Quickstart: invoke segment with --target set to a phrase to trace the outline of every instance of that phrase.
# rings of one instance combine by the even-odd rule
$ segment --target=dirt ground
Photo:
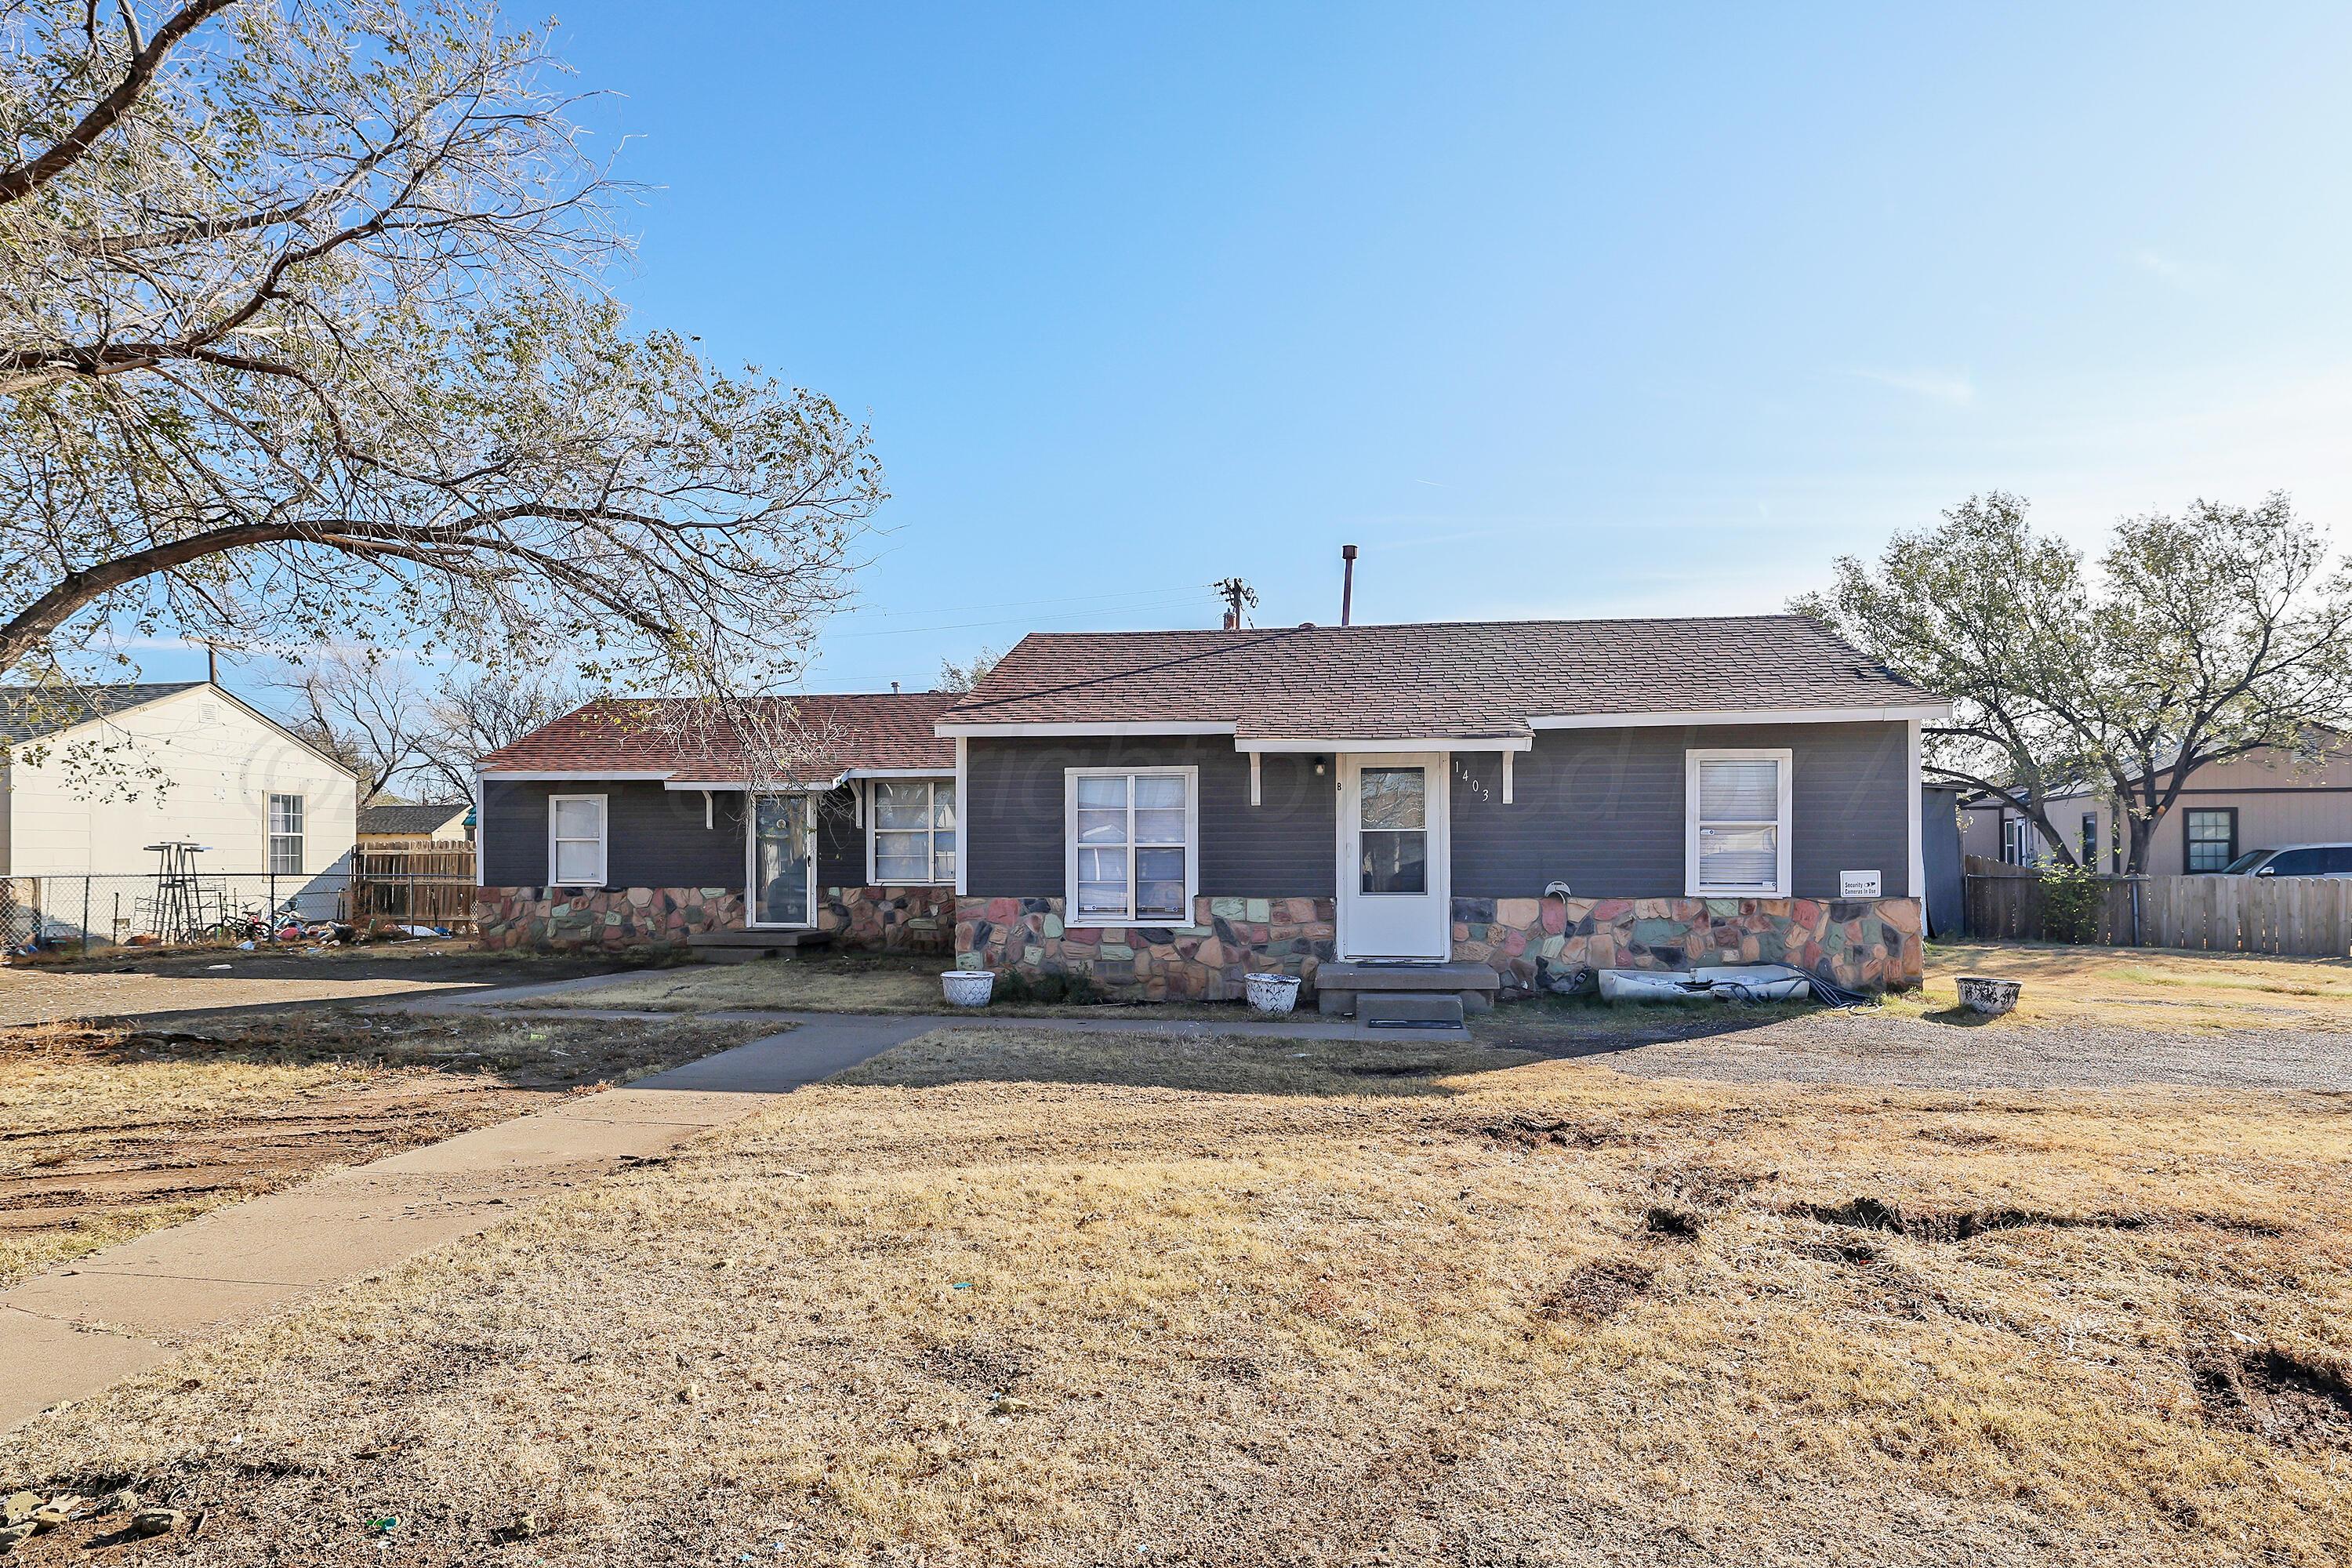
[[[1135,1563],[2340,1564],[2352,1556],[2352,1103],[2341,1096],[2174,1089],[1977,1092],[1669,1081],[1480,1047],[1056,1036],[1013,1027],[927,1037],[744,1123],[0,1438],[0,1487],[136,1489],[190,1510],[203,1533],[164,1547],[202,1563]],[[84,1562],[92,1523],[27,1542],[23,1562]]]
[[[0,967],[0,1026],[101,1017],[159,1017],[268,1008],[284,1004],[392,998],[434,992],[529,984],[614,970],[617,963],[478,952],[468,938],[381,943],[306,952],[299,949],[244,952],[232,948],[153,952],[111,949],[90,960]]]
[[[119,1240],[333,1168],[369,1161],[544,1106],[551,1096],[625,1080],[742,1041],[743,1026],[383,1016],[303,1008],[268,1016],[165,1026],[60,1025],[0,1029],[0,1287]]]

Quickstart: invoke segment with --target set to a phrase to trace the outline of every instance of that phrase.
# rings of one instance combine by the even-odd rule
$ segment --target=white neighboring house
[[[221,688],[203,681],[101,686],[73,695],[0,689],[0,727],[10,751],[0,773],[0,874],[13,879],[151,878],[158,868],[154,843],[181,839],[207,847],[195,866],[206,881],[220,880],[232,902],[260,902],[271,889],[312,919],[330,918],[348,879],[355,837],[357,780],[348,769]],[[53,887],[46,901],[52,926],[77,921],[79,911]],[[134,881],[119,885],[127,913]]]

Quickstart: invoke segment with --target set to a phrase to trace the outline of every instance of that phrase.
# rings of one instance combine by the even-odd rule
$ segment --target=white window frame
[[[1065,925],[1103,929],[1131,928],[1145,924],[1192,925],[1198,900],[1199,795],[1197,765],[1073,767],[1065,769],[1065,831],[1066,869]],[[1181,775],[1185,784],[1184,897],[1181,915],[1169,919],[1139,917],[1133,911],[1137,882],[1134,863],[1134,779]],[[1120,777],[1128,780],[1128,836],[1129,912],[1122,917],[1088,919],[1079,917],[1078,869],[1079,857],[1076,826],[1078,780],[1089,777]]]
[[[267,792],[265,802],[265,869],[273,876],[300,876],[305,874],[307,864],[307,800],[301,793]],[[293,802],[293,814],[298,826],[293,833],[281,833],[277,830],[277,803],[282,800]],[[295,865],[290,870],[279,870],[277,866],[277,847],[279,842],[288,839],[293,842]]]
[[[956,875],[937,876],[937,826],[929,829],[932,838],[929,857],[932,877],[887,883],[880,881],[877,866],[878,793],[884,785],[926,784],[929,819],[935,819],[936,792],[943,784],[954,791],[957,798],[956,845],[957,864],[960,868],[964,847],[962,794],[953,774],[946,773],[936,775],[877,778],[861,781],[863,811],[866,826],[866,882],[867,886],[949,886],[956,882]]]
[[[609,868],[609,796],[603,793],[552,794],[548,796],[547,886],[552,888],[603,888],[607,884]],[[595,840],[597,847],[597,869],[593,880],[558,881],[556,878],[558,866],[557,845],[558,804],[577,801],[593,801],[597,805],[598,829]],[[573,838],[565,841],[579,843],[588,840]]]
[[[1791,748],[1704,748],[1685,751],[1685,896],[1696,898],[1785,899],[1791,897],[1793,752]],[[1699,874],[1701,764],[1712,762],[1772,761],[1778,764],[1778,819],[1773,822],[1726,822],[1713,826],[1775,826],[1777,856],[1776,879],[1773,889],[1707,887],[1701,883]]]

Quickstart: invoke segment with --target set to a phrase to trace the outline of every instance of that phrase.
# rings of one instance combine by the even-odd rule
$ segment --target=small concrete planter
[[[2021,982],[1981,976],[1959,976],[1957,982],[1958,1000],[1961,1005],[1984,1016],[1998,1016],[2009,1013],[2016,1006],[2021,992]]]
[[[994,976],[992,972],[985,970],[955,970],[941,973],[945,1000],[951,1005],[974,1008],[986,1006],[991,1000]]]
[[[1244,977],[1248,1003],[1253,1011],[1263,1016],[1273,1016],[1287,1015],[1294,1010],[1301,983],[1299,977],[1278,973],[1248,973]]]

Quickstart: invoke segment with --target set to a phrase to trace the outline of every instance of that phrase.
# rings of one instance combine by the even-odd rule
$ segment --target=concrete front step
[[[786,956],[798,950],[820,950],[832,944],[834,932],[810,930],[724,930],[692,934],[688,937],[688,951],[698,961],[715,963],[745,963],[766,957]]]
[[[1497,972],[1485,963],[1456,962],[1410,963],[1384,963],[1356,961],[1333,961],[1318,966],[1316,978],[1319,1011],[1330,1016],[1360,1015],[1360,1002],[1374,994],[1399,993],[1451,993],[1465,1011],[1483,1011],[1490,1007],[1501,983]]]
[[[1459,993],[1376,992],[1359,996],[1356,1012],[1359,1024],[1365,1028],[1422,1033],[1466,1032],[1464,1005]]]

